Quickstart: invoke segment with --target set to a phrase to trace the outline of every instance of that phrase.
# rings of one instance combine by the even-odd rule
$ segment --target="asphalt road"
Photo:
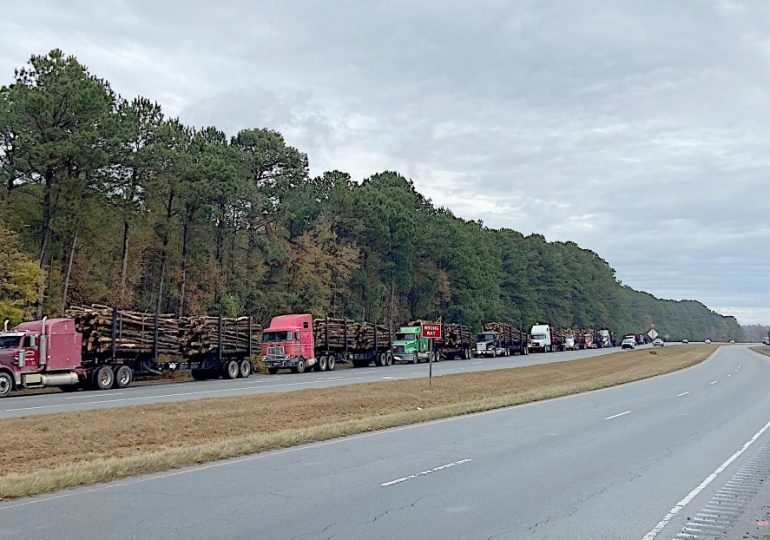
[[[256,394],[270,392],[282,392],[308,388],[320,388],[355,383],[369,382],[401,378],[428,377],[428,363],[414,365],[408,364],[377,368],[339,369],[332,372],[308,372],[301,374],[294,374],[284,370],[275,375],[254,375],[248,379],[195,381],[170,384],[155,384],[103,391],[82,391],[66,394],[55,388],[50,393],[11,396],[0,400],[0,418],[7,417],[125,406],[152,403],[191,400],[205,398]],[[455,360],[433,363],[433,376],[476,371],[480,371],[577,359],[620,351],[620,348],[544,353],[502,358],[478,358],[465,361]]]
[[[549,538],[568,539],[740,538],[748,516],[754,512],[770,471],[770,360],[741,346],[722,347],[710,360],[683,371],[617,387],[517,407],[373,433],[50,495],[0,504],[0,538],[136,538],[259,538],[346,539],[351,538],[404,539]]]

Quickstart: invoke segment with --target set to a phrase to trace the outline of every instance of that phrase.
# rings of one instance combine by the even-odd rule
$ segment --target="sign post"
[[[441,322],[421,322],[421,337],[428,339],[429,363],[429,386],[432,386],[432,369],[434,346],[434,340],[441,338],[441,334],[442,326]]]

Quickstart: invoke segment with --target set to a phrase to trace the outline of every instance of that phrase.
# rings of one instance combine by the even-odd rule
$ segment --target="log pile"
[[[456,323],[442,323],[442,335],[441,339],[436,340],[437,347],[451,349],[462,349],[471,347],[471,331],[470,326]]]
[[[525,335],[520,328],[512,326],[511,324],[503,322],[491,322],[483,324],[483,331],[494,331],[500,333],[505,341],[510,340],[513,342],[520,342],[525,339]]]
[[[185,317],[179,320],[179,329],[181,337],[181,351],[183,355],[191,357],[204,354],[217,349],[219,342],[218,338],[219,324],[218,317],[208,316],[199,316],[197,317]],[[248,352],[249,346],[249,317],[222,318],[222,351],[231,354],[244,354]],[[252,351],[258,351],[261,328],[252,322]]]
[[[317,347],[331,351],[345,351],[347,341],[347,351],[355,353],[369,351],[375,349],[375,327],[376,329],[376,344],[378,349],[387,349],[390,345],[390,335],[387,327],[367,322],[359,322],[341,319],[323,318],[325,319],[315,319],[313,327],[314,339]]]
[[[218,347],[218,317],[201,316],[179,318],[173,314],[161,314],[158,318],[158,353],[162,355],[192,357],[210,352]],[[90,306],[73,306],[66,310],[65,316],[74,319],[77,331],[82,334],[84,350],[91,354],[102,355],[111,354],[112,340],[112,307],[95,304]],[[155,314],[125,310],[118,310],[116,324],[115,352],[117,356],[140,355],[153,355],[154,351]],[[224,353],[248,353],[249,337],[249,317],[240,317],[236,319],[223,318],[222,346]],[[252,324],[252,351],[258,351],[261,328],[257,325]]]

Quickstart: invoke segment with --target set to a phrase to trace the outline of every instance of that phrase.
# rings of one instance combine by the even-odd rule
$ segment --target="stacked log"
[[[376,344],[378,349],[388,349],[390,344],[390,334],[387,327],[367,322],[360,322],[342,319],[323,318],[325,319],[315,319],[313,329],[316,346],[329,351],[346,351],[355,353],[369,351],[375,349],[375,328],[376,330]]]
[[[436,341],[437,347],[451,349],[462,349],[471,347],[471,331],[470,326],[457,323],[442,323],[442,337]]]
[[[218,317],[199,316],[178,318],[175,314],[160,314],[158,318],[158,354],[175,357],[179,356],[190,357],[207,353],[218,348]],[[113,309],[108,306],[95,304],[90,306],[73,306],[66,310],[65,316],[74,319],[77,331],[82,334],[84,351],[97,355],[112,354],[112,340]],[[115,354],[122,357],[154,354],[155,314],[119,309],[116,320]],[[241,317],[236,319],[223,318],[223,332],[222,339],[223,353],[248,353],[250,317]],[[261,327],[251,324],[252,350],[259,350]]]
[[[512,326],[511,324],[504,322],[491,322],[483,324],[483,331],[494,331],[500,333],[506,341],[509,339],[513,342],[520,342],[525,339],[525,335],[520,328]]]
[[[197,317],[185,317],[179,320],[179,330],[181,337],[181,351],[184,356],[193,356],[205,354],[218,348],[219,344],[218,334],[219,330],[219,318],[211,316],[199,316]],[[251,322],[251,317],[240,317],[236,318],[222,318],[222,351],[229,354],[243,354],[249,351],[249,325],[251,324],[252,351],[258,351],[261,332],[261,327]]]

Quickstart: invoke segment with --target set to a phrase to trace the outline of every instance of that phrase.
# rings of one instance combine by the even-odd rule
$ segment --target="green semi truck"
[[[394,361],[402,363],[418,363],[424,361],[438,361],[439,357],[438,352],[431,349],[430,339],[421,337],[421,326],[418,325],[414,326],[406,326],[400,327],[392,344],[392,354]]]

